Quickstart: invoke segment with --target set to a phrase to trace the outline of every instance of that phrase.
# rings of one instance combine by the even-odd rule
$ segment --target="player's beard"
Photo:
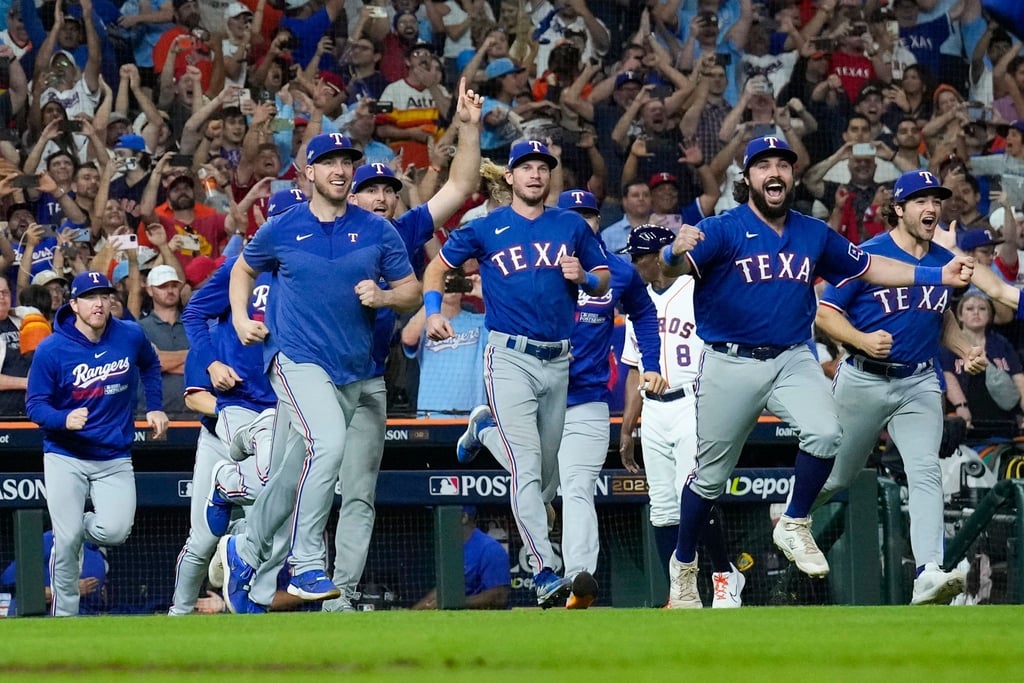
[[[318,178],[314,178],[314,187],[317,194],[323,199],[335,206],[342,204],[347,204],[351,184],[350,180],[342,186],[338,186],[332,185],[329,179],[322,180]]]
[[[775,206],[769,204],[762,190],[751,185],[749,187],[750,197],[758,211],[763,217],[769,220],[773,220],[784,218],[788,213],[794,201],[794,193],[792,188],[787,188],[782,204]]]
[[[513,186],[513,195],[528,206],[533,207],[542,205],[548,193],[548,188],[546,187],[540,189],[525,187],[521,190]]]

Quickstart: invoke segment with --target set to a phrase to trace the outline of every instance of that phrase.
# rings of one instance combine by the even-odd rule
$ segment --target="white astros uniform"
[[[644,466],[648,484],[651,510],[650,520],[653,527],[676,526],[679,522],[681,488],[695,467],[697,450],[694,386],[704,343],[697,335],[693,303],[694,279],[686,275],[678,277],[668,289],[659,292],[649,285],[647,291],[657,310],[661,343],[660,364],[670,386],[662,396],[645,395],[642,410],[641,440]],[[640,373],[644,373],[644,365],[631,322],[626,320],[626,342],[621,361],[626,365],[637,367]]]

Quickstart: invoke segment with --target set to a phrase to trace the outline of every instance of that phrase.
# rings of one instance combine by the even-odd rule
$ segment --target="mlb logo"
[[[458,476],[432,476],[429,480],[430,494],[436,496],[457,496],[460,492],[460,484]]]
[[[178,480],[178,496],[181,498],[192,498],[192,480]]]

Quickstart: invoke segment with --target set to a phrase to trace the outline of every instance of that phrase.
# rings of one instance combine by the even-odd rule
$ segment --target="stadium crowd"
[[[238,255],[272,213],[271,196],[295,188],[312,197],[311,179],[304,172],[311,141],[322,133],[343,133],[366,167],[386,166],[398,204],[362,207],[391,219],[428,204],[453,180],[467,123],[457,121],[460,79],[483,97],[479,126],[480,180],[431,234],[417,242],[411,260],[416,278],[459,226],[509,203],[512,192],[502,173],[517,141],[542,140],[558,161],[547,202],[554,203],[563,189],[586,188],[595,198],[609,258],[625,258],[632,229],[649,223],[678,230],[737,206],[732,185],[745,173],[744,149],[756,137],[782,140],[795,152],[796,210],[821,219],[856,246],[888,230],[883,210],[893,203],[893,182],[905,171],[928,170],[953,194],[943,204],[935,242],[964,251],[1012,286],[1024,287],[1024,53],[1021,42],[982,9],[980,0],[421,0],[151,0],[3,1],[0,20],[1,214],[0,263],[7,278],[0,285],[0,415],[22,416],[33,351],[50,332],[75,275],[100,270],[114,283],[113,316],[138,321],[160,358],[166,412],[186,415],[185,378],[189,345],[181,312],[227,259]],[[389,414],[467,414],[484,400],[479,368],[460,345],[429,339],[421,312],[392,318],[385,374]],[[957,311],[964,327],[1017,389],[1009,401],[947,359],[947,408],[979,431],[1017,433],[1024,413],[1023,331],[1009,309],[982,296],[967,298]],[[459,340],[473,339],[477,364],[486,340],[479,286],[472,260],[454,278],[467,286],[445,302],[446,317],[459,320]],[[824,373],[832,375],[844,351],[822,335],[818,343]]]

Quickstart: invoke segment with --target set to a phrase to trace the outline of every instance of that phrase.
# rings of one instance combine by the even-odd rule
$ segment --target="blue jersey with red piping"
[[[43,450],[85,460],[107,460],[130,457],[135,437],[134,414],[138,381],[141,376],[148,411],[162,410],[162,384],[160,363],[155,351],[142,330],[136,323],[110,318],[98,343],[91,341],[75,327],[75,314],[68,303],[57,312],[53,333],[42,341],[36,351],[28,378],[26,405],[28,417],[43,429]],[[65,429],[68,413],[80,407],[89,409],[84,429],[73,431]]]
[[[576,212],[548,207],[535,219],[525,218],[506,205],[453,232],[439,254],[446,266],[455,267],[475,257],[480,265],[485,307],[485,325],[490,330],[512,335],[523,335],[538,341],[553,342],[569,339],[573,331],[578,285],[563,278],[559,260],[563,255],[576,256],[585,271],[607,270],[608,261],[599,241],[585,221]]]
[[[576,323],[571,336],[572,359],[569,370],[568,406],[572,406],[592,402],[608,402],[611,397],[608,385],[610,374],[609,358],[616,306],[620,305],[632,322],[635,329],[643,358],[652,360],[647,370],[660,373],[660,341],[657,311],[649,295],[645,284],[634,267],[621,259],[613,258],[609,260],[611,280],[608,291],[602,297],[592,297],[580,289],[577,302]]]
[[[189,356],[195,355],[205,370],[214,361],[219,361],[233,368],[241,379],[231,390],[216,391],[218,412],[224,406],[236,406],[259,412],[276,406],[277,398],[264,371],[262,344],[246,346],[241,343],[231,321],[229,294],[230,273],[237,257],[227,260],[193,296],[182,313],[182,320],[190,345]],[[248,306],[248,315],[252,320],[264,321],[272,277],[269,273],[260,272],[255,282]]]
[[[867,333],[883,330],[891,334],[893,339],[892,349],[884,361],[907,364],[921,363],[937,358],[944,314],[950,304],[952,287],[941,286],[881,287],[858,279],[847,282],[839,287],[828,285],[820,303],[845,314],[850,322],[857,330]],[[953,258],[953,254],[932,242],[928,251],[920,260],[903,250],[893,239],[890,232],[879,236],[859,245],[865,252],[891,258],[916,266],[942,267]]]
[[[819,220],[790,210],[781,235],[755,215],[746,204],[719,215],[705,219],[698,225],[706,237],[687,255],[698,283],[694,293],[695,318],[700,335],[706,344],[730,342],[756,346],[766,345],[788,348],[810,339],[817,305],[813,284],[818,277],[837,285],[863,274],[869,267],[870,257]]]
[[[264,361],[268,365],[279,350],[295,363],[312,363],[324,369],[336,385],[344,385],[374,376],[375,365],[372,357],[373,331],[377,310],[362,306],[353,289],[362,280],[395,282],[413,274],[404,243],[389,221],[349,203],[344,214],[332,221],[320,222],[304,204],[272,218],[258,231],[243,253],[245,260],[253,269],[272,273],[272,295],[267,304],[265,321],[270,332],[265,341]]]

